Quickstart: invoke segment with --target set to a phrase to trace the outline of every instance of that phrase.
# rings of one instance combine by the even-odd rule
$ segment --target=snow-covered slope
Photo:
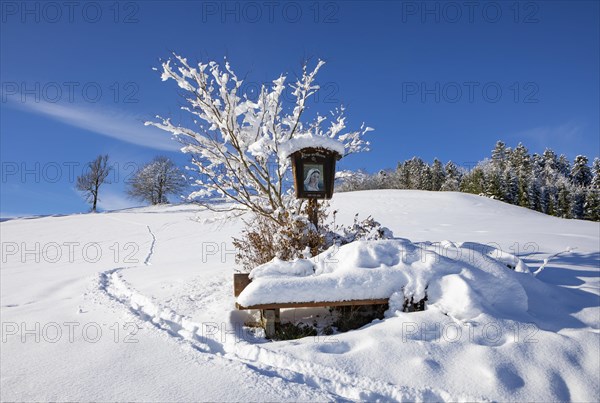
[[[360,400],[566,400],[595,401],[599,395],[600,291],[600,224],[558,219],[482,197],[456,193],[405,191],[372,191],[336,194],[330,204],[338,211],[336,221],[349,223],[357,212],[362,218],[370,215],[392,230],[396,236],[416,242],[450,242],[501,249],[520,257],[537,275],[524,277],[520,283],[528,301],[526,315],[489,314],[461,321],[435,307],[419,313],[397,313],[350,333],[285,342],[268,342],[242,325],[246,313],[234,311],[231,276],[235,263],[231,237],[240,234],[241,220],[218,221],[212,213],[189,205],[138,209],[101,214],[11,220],[0,223],[2,242],[2,267],[0,273],[2,327],[1,362],[1,400],[137,400],[142,401],[188,400],[329,400],[341,398]],[[463,297],[460,281],[441,285],[455,291],[456,298]],[[493,291],[511,294],[510,288]]]

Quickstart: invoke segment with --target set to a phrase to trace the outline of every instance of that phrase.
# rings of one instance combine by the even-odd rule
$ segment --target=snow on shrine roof
[[[291,154],[304,148],[321,148],[336,152],[341,156],[343,156],[345,152],[345,147],[343,143],[335,139],[322,136],[315,136],[311,134],[303,134],[289,140],[281,144],[279,150],[279,157],[282,159],[288,158]]]

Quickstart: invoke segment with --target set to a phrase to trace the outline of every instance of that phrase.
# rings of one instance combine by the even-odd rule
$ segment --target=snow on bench
[[[345,300],[341,301],[337,300],[302,301],[302,297],[294,295],[294,288],[290,288],[285,294],[287,299],[293,301],[299,302],[284,302],[262,303],[242,305],[236,301],[236,308],[239,310],[260,310],[262,323],[267,337],[270,338],[274,336],[280,324],[280,309],[295,308],[326,307],[355,306],[367,306],[388,304],[389,298],[350,300]],[[234,295],[237,299],[244,290],[252,281],[249,277],[249,273],[234,273]]]
[[[282,309],[289,308],[312,307],[345,306],[387,304],[390,298],[366,299],[355,299],[339,301],[340,300],[327,299],[315,301],[302,301],[300,297],[294,297],[294,289],[290,289],[286,296],[287,300],[292,300],[297,302],[283,302],[259,303],[245,306],[236,301],[236,308],[240,310],[263,309]],[[234,276],[234,296],[237,298],[242,292],[252,281],[249,277],[249,273],[236,273]]]
[[[368,241],[358,241],[339,247],[333,247],[310,259],[300,259],[290,262],[275,259],[254,269],[249,275],[236,274],[234,291],[237,309],[260,309],[269,328],[265,330],[269,335],[278,321],[279,309],[283,308],[389,304],[392,310],[399,311],[423,308],[425,297],[428,304],[459,320],[466,320],[491,309],[509,314],[526,311],[528,304],[527,296],[520,282],[520,275],[532,276],[529,268],[517,257],[492,247],[468,242],[456,244],[448,241],[413,243],[406,239],[396,238],[390,240]]]

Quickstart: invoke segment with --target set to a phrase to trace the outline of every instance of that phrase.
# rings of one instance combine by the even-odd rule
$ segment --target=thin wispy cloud
[[[151,126],[145,126],[141,117],[110,109],[99,105],[93,108],[45,102],[23,103],[13,101],[8,104],[19,109],[28,111],[48,117],[66,124],[105,136],[129,143],[154,149],[168,151],[175,151],[180,149],[179,143],[170,138],[167,133]]]
[[[549,147],[554,146],[557,144],[568,144],[579,140],[582,134],[582,130],[583,128],[581,124],[573,121],[572,121],[556,126],[541,126],[521,131],[513,134],[512,137],[518,139],[525,144],[531,144],[532,146],[543,147]]]
[[[120,193],[118,193],[108,188],[104,192],[99,195],[98,207],[103,210],[119,210],[138,206],[141,204],[135,201]]]
[[[583,153],[589,150],[577,150],[573,149],[573,144],[579,144],[583,141],[584,133],[584,125],[578,122],[570,121],[556,126],[541,126],[517,132],[509,136],[509,140],[521,142],[528,147],[542,151],[546,148],[550,148],[565,153]],[[590,147],[594,146],[590,143]]]

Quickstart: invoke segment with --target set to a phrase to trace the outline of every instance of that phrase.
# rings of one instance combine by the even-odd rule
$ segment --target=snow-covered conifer
[[[464,192],[469,193],[480,195],[484,194],[485,190],[485,178],[484,173],[482,168],[479,164],[463,176],[460,186],[460,191]]]
[[[570,214],[571,217],[577,219],[582,219],[585,213],[586,191],[585,189],[581,187],[576,186],[569,190],[569,196],[571,209]]]
[[[427,164],[426,163],[422,172],[419,189],[422,190],[429,190],[427,191],[433,190],[433,180],[432,176],[431,167]]]
[[[441,162],[436,158],[435,158],[431,167],[431,190],[435,191],[439,191],[444,183],[445,177],[445,173],[444,168]]]
[[[409,189],[410,181],[410,175],[408,167],[406,162],[399,162],[396,171],[396,178],[398,189]]]
[[[492,151],[491,157],[492,165],[495,169],[499,171],[503,171],[505,167],[508,157],[508,153],[510,149],[507,148],[504,142],[498,141]]]
[[[531,205],[529,188],[532,186],[532,169],[531,158],[526,147],[520,143],[513,151],[511,155],[511,168],[514,169],[517,183],[516,196],[513,203],[523,207],[528,207]]]
[[[405,166],[408,172],[408,181],[407,188],[412,189],[422,189],[423,175],[426,165],[422,159],[418,157],[414,157],[410,160],[405,162]]]
[[[595,189],[600,189],[600,158],[596,157],[593,162],[592,169],[592,173],[593,177],[592,178],[591,184],[590,186]]]
[[[459,191],[461,177],[461,173],[458,167],[451,160],[445,165],[445,169],[446,175],[445,180],[441,188],[442,191]]]
[[[569,178],[571,169],[570,167],[570,163],[567,157],[563,154],[561,154],[558,158],[556,168],[559,174],[565,177],[565,178]]]
[[[596,221],[600,221],[600,189],[598,188],[591,187],[587,189],[585,204],[584,207],[584,214],[583,218],[589,220]]]
[[[590,185],[592,181],[592,173],[588,164],[588,158],[582,155],[578,155],[575,159],[572,166],[570,175],[572,182],[575,186],[586,187]]]

